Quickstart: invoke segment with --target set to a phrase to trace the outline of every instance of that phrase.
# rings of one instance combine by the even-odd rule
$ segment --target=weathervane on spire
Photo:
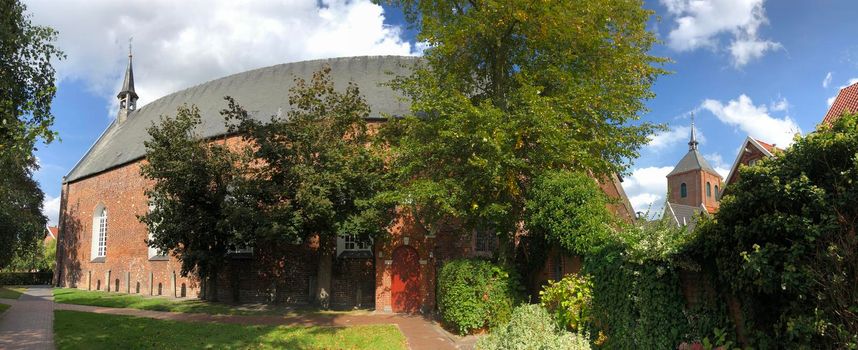
[[[694,114],[695,113],[691,112],[691,123],[690,140],[688,143],[689,147],[689,151],[692,151],[697,150],[698,143],[695,136],[694,121]]]

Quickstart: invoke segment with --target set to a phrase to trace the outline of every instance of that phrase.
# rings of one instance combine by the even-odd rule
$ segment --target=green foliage
[[[160,124],[152,125],[148,130],[150,139],[144,142],[146,149],[146,162],[141,167],[141,175],[153,183],[146,193],[150,201],[150,211],[138,219],[146,224],[151,235],[148,244],[162,252],[169,252],[181,262],[181,275],[196,273],[205,282],[206,292],[204,298],[217,299],[216,276],[221,266],[225,264],[228,249],[236,245],[247,224],[241,214],[243,209],[232,190],[240,183],[241,168],[238,156],[222,143],[212,142],[200,138],[196,130],[202,122],[197,107],[180,106],[175,118],[162,116]]]
[[[446,262],[441,269],[438,278],[438,293],[437,300],[439,310],[442,320],[454,328],[459,333],[466,334],[474,330],[501,325],[509,321],[514,306],[522,301],[522,287],[514,270],[505,268],[480,259],[460,259]]]
[[[585,254],[599,250],[613,232],[612,224],[617,224],[617,220],[608,207],[610,201],[593,178],[582,172],[560,171],[550,171],[543,174],[535,180],[526,204],[526,224],[529,231],[543,235],[550,242],[558,242],[566,249],[577,254]]]
[[[48,272],[0,272],[0,285],[44,285],[51,284],[53,275],[49,270]]]
[[[20,167],[8,158],[0,157],[0,199],[0,248],[0,269],[11,269],[25,271],[39,268],[37,263],[46,227],[47,219],[42,212],[42,206],[44,195],[38,184],[32,177],[35,167]]]
[[[45,244],[39,235],[33,235],[32,239],[27,242],[23,242],[15,251],[11,262],[2,270],[16,272],[52,272],[56,261],[56,240],[52,240]]]
[[[587,333],[570,333],[557,326],[556,322],[545,309],[537,305],[528,304],[516,307],[509,322],[493,329],[491,334],[480,339],[476,345],[476,349],[483,350],[589,350],[590,346]]]
[[[55,133],[50,130],[54,119],[50,107],[56,91],[55,84],[55,71],[52,65],[52,60],[64,58],[64,54],[53,45],[58,33],[50,27],[37,26],[32,24],[30,15],[26,14],[26,6],[18,0],[0,2],[0,159],[11,162],[15,168],[25,168],[34,164],[33,154],[36,141],[40,139],[49,144],[55,137]]]
[[[731,186],[714,221],[702,227],[698,243],[706,261],[712,261],[711,270],[717,272],[718,282],[737,297],[742,307],[746,330],[756,348],[858,348],[858,290],[854,287],[858,276],[858,242],[855,225],[858,220],[858,143],[858,115],[845,115],[831,125],[821,125],[817,131],[797,140],[795,144],[771,159],[740,169],[740,180]]]
[[[391,84],[410,101],[413,115],[387,123],[382,134],[390,150],[398,188],[386,197],[415,211],[420,221],[433,223],[444,217],[455,217],[467,227],[497,231],[501,240],[500,258],[506,261],[517,224],[525,221],[525,205],[534,182],[543,172],[558,168],[593,173],[597,178],[623,172],[658,126],[636,122],[645,109],[644,100],[653,97],[650,86],[664,71],[658,66],[666,60],[647,54],[656,37],[645,29],[652,12],[642,8],[640,1],[615,1],[424,0],[376,0],[400,6],[418,31],[418,39],[430,44],[410,77],[401,77]]]
[[[549,283],[540,293],[540,303],[544,307],[553,315],[563,329],[567,328],[574,331],[581,331],[591,324],[592,301],[593,297],[592,292],[593,286],[589,277],[575,274],[569,274],[559,281],[549,281]]]
[[[247,178],[241,189],[247,196],[248,213],[257,221],[255,238],[294,241],[309,234],[319,234],[324,242],[341,235],[351,234],[366,238],[383,234],[393,212],[371,200],[386,186],[383,158],[377,149],[369,146],[373,140],[365,120],[371,109],[357,86],[351,83],[341,92],[335,91],[329,66],[314,74],[310,82],[296,77],[295,85],[289,92],[290,109],[284,118],[272,117],[270,121],[261,122],[253,118],[235,101],[228,97],[229,107],[222,112],[226,117],[232,131],[238,132],[249,146],[246,150],[248,158],[258,162],[256,166],[250,167]]]

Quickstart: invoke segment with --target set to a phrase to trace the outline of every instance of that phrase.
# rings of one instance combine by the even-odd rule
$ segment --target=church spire
[[[698,143],[695,136],[694,120],[694,116],[692,112],[691,117],[691,123],[690,140],[688,143],[689,147],[689,151],[696,151],[698,146]]]
[[[135,93],[132,63],[132,55],[131,38],[129,40],[128,63],[122,87],[117,96],[120,102],[119,105],[119,114],[118,118],[120,123],[125,121],[127,119],[129,112],[136,110],[136,102],[139,96]]]

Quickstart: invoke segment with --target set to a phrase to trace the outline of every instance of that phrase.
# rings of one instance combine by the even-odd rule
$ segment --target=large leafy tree
[[[747,334],[757,348],[855,348],[858,344],[858,249],[856,230],[858,220],[858,135],[858,114],[843,117],[831,125],[824,125],[772,159],[740,169],[741,179],[729,187],[714,221],[705,223],[700,229],[701,248],[720,284],[741,302]]]
[[[383,158],[378,150],[371,146],[372,133],[365,120],[371,110],[356,85],[350,84],[342,91],[336,91],[329,74],[331,68],[325,67],[308,81],[296,77],[295,86],[289,90],[290,109],[283,118],[275,117],[263,122],[250,118],[246,110],[229,98],[229,108],[222,112],[234,123],[232,127],[249,146],[247,157],[255,161],[243,190],[252,201],[247,201],[255,218],[255,239],[263,241],[290,242],[318,234],[320,251],[317,298],[322,307],[328,307],[333,250],[336,237],[340,235],[355,235],[362,239],[369,239],[384,232],[390,218],[390,211],[375,205],[371,199],[385,187]]]
[[[0,166],[3,170],[0,174],[0,248],[0,269],[8,267],[15,257],[31,256],[36,253],[44,235],[47,219],[42,213],[42,205],[44,196],[36,181],[32,179],[32,168],[16,166],[10,159],[0,157]]]
[[[0,3],[0,157],[13,159],[18,166],[30,162],[36,141],[40,139],[48,143],[54,139],[55,133],[49,129],[54,120],[50,106],[56,91],[55,84],[55,72],[51,61],[64,57],[63,53],[53,45],[57,32],[51,28],[33,25],[29,16],[25,14],[26,6],[17,0],[10,0]]]
[[[202,120],[196,107],[182,106],[178,109],[176,117],[162,117],[159,124],[151,126],[148,130],[151,139],[144,142],[146,149],[146,160],[141,167],[143,177],[153,181],[153,185],[145,191],[151,203],[148,213],[139,219],[147,225],[151,236],[148,245],[175,256],[182,264],[181,273],[184,277],[192,273],[197,275],[203,283],[203,299],[217,300],[217,277],[221,267],[225,264],[229,250],[242,243],[242,232],[246,231],[240,196],[234,189],[240,187],[242,164],[240,157],[221,141],[203,139],[197,132]]]
[[[659,66],[666,60],[647,53],[657,38],[645,28],[652,11],[643,9],[641,0],[584,1],[580,0],[521,1],[517,0],[389,0],[400,7],[419,32],[418,39],[429,44],[421,64],[416,65],[413,75],[395,80],[393,86],[411,100],[413,115],[389,123],[384,132],[391,151],[392,169],[398,173],[399,188],[383,197],[414,209],[419,220],[430,226],[442,217],[454,217],[466,227],[493,230],[508,239],[525,217],[525,205],[535,179],[548,170],[586,172],[600,179],[623,172],[658,125],[636,122],[645,109],[644,100],[652,97],[651,85],[664,71]]]
[[[44,232],[46,219],[41,213],[43,194],[37,183],[32,178],[32,172],[39,167],[33,154],[36,143],[40,140],[49,143],[54,139],[55,133],[49,129],[53,122],[50,106],[55,94],[55,76],[51,62],[64,56],[53,44],[57,32],[48,27],[34,26],[26,12],[26,8],[19,0],[0,1],[0,199],[0,247],[0,269],[9,263],[13,255],[31,253],[38,247],[36,242]]]

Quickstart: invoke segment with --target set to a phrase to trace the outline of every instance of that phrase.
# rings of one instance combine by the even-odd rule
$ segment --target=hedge
[[[0,285],[48,285],[52,283],[53,273],[54,272],[0,272]]]
[[[490,327],[496,327],[507,323],[510,319],[513,307],[522,301],[522,287],[514,270],[500,266],[484,260],[474,259],[460,259],[447,262],[441,269],[438,282],[438,305],[440,314],[444,322],[463,335],[475,330]]]

